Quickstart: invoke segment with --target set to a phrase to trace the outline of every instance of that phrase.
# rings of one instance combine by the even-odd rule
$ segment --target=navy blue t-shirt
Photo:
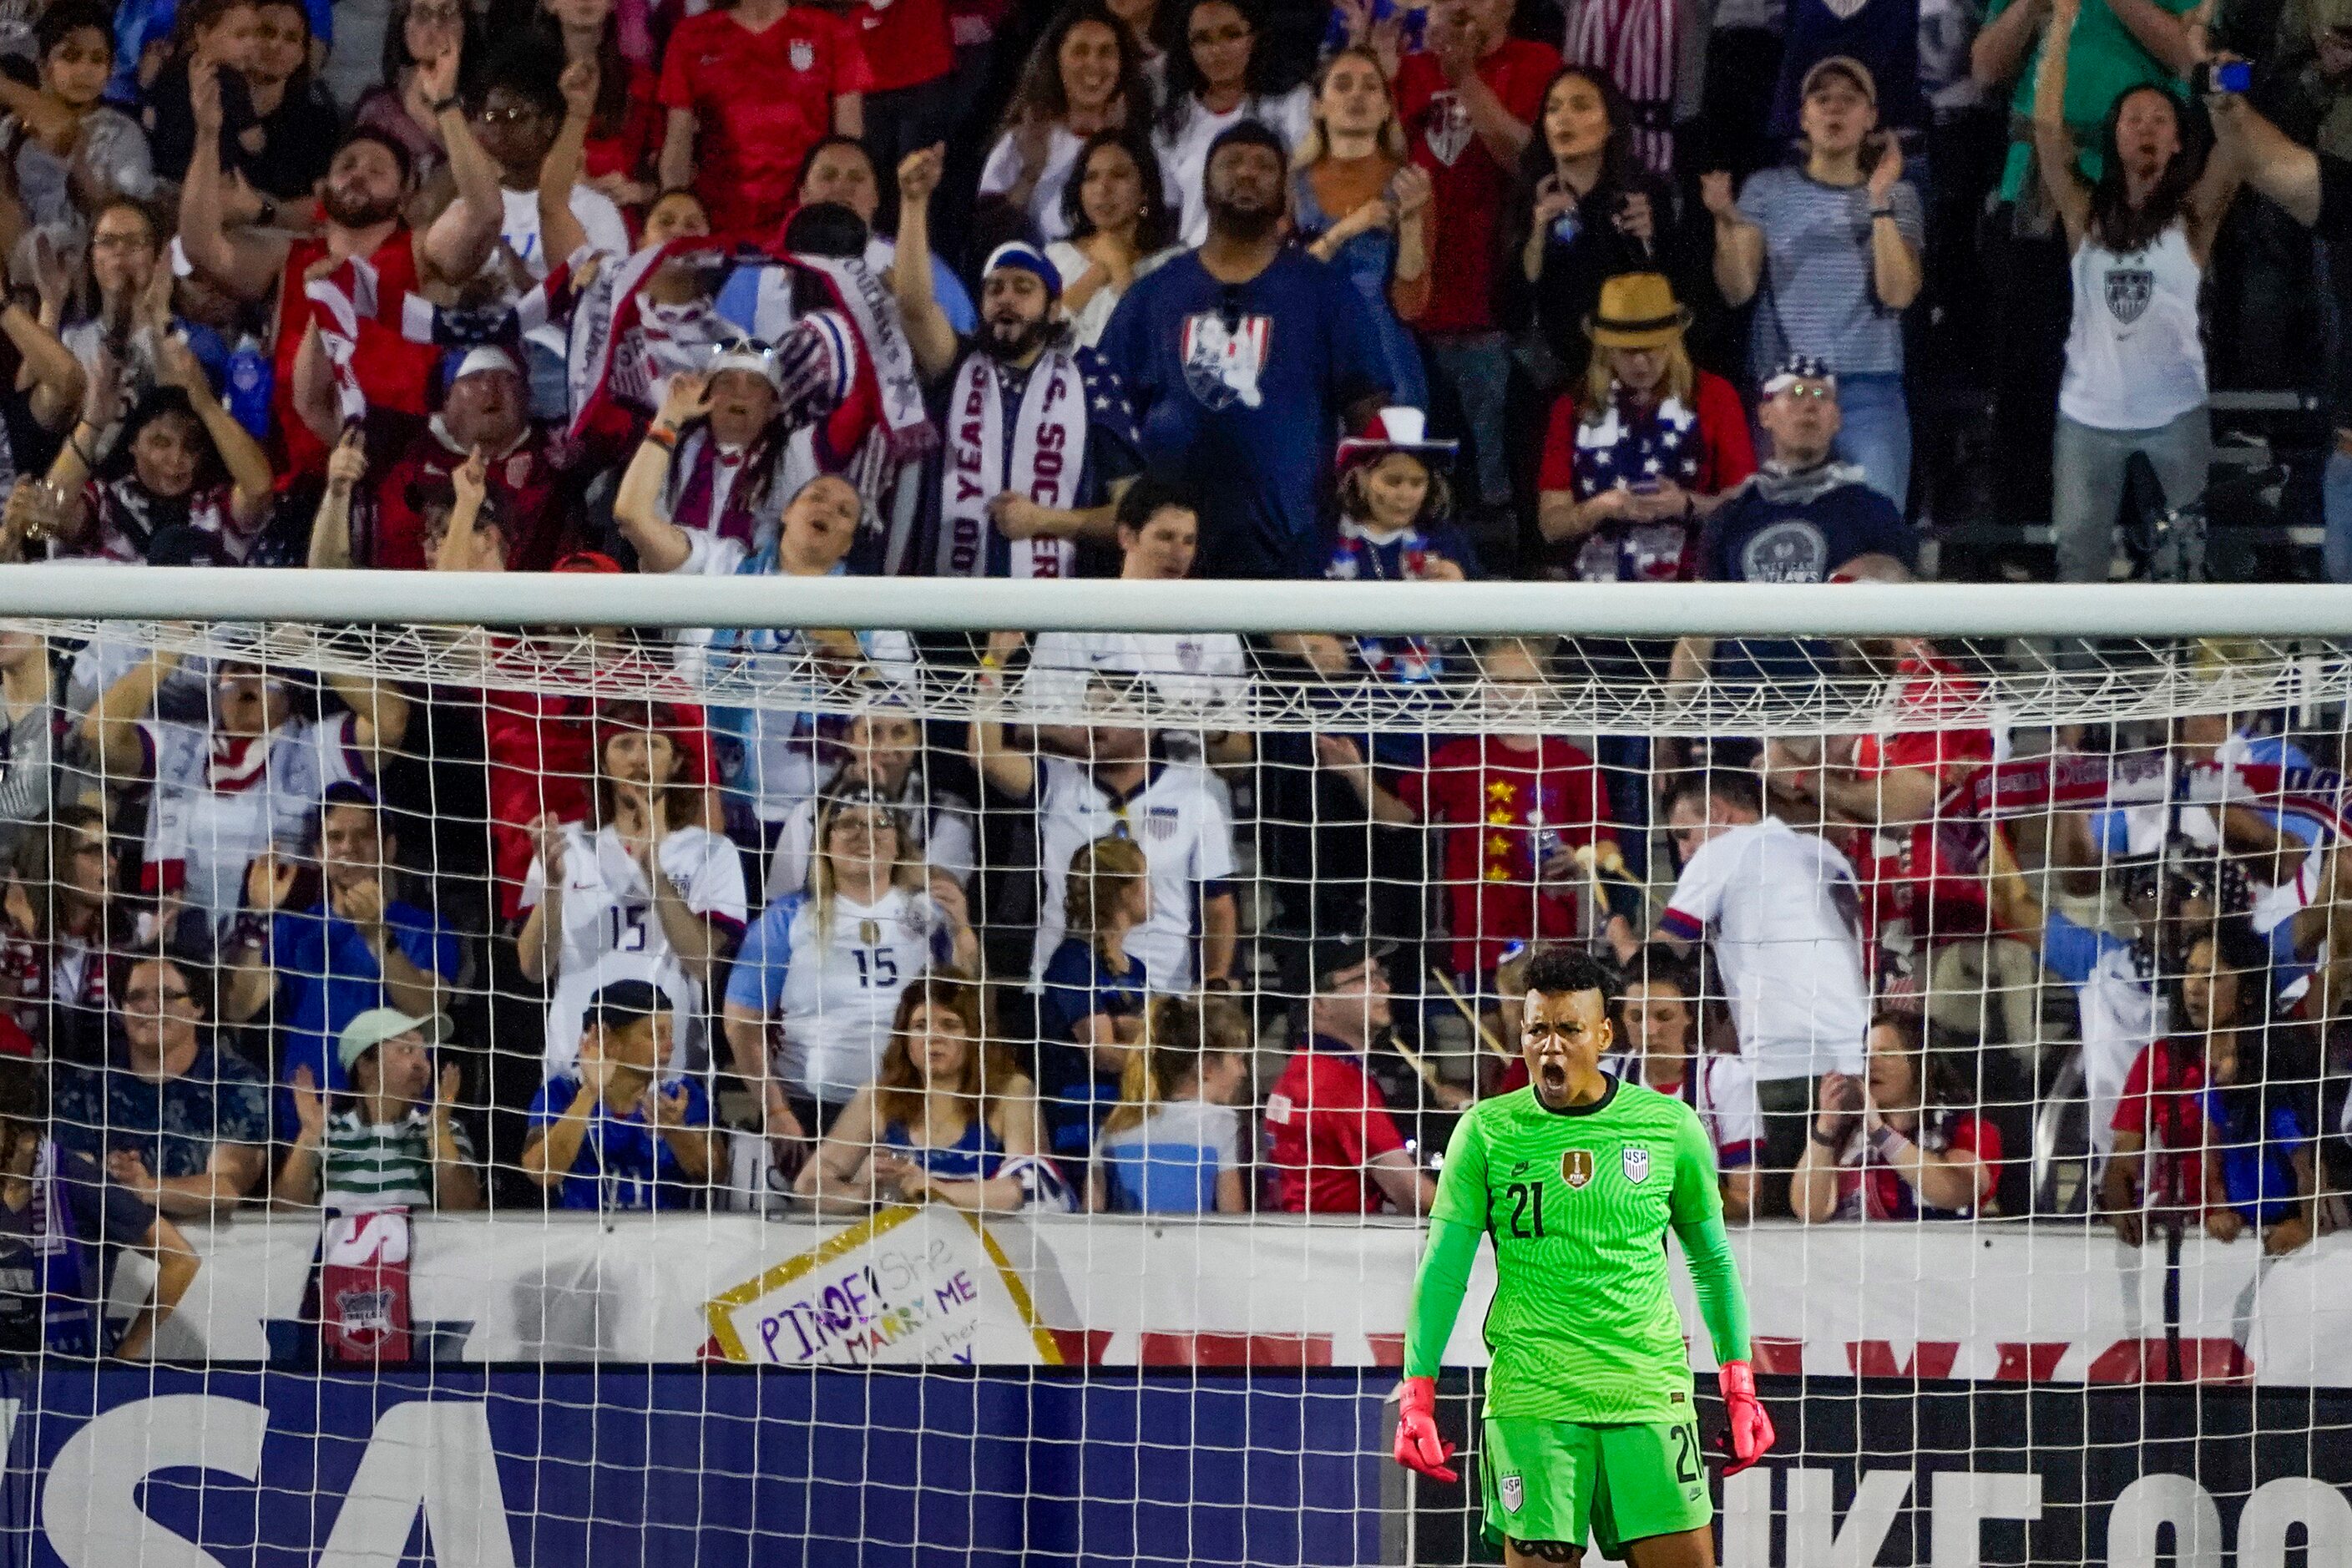
[[[1098,1014],[1117,1019],[1140,1015],[1149,1001],[1148,975],[1141,961],[1129,953],[1123,974],[1108,971],[1099,950],[1085,937],[1070,936],[1057,947],[1043,973],[1039,1009],[1038,1073],[1053,1153],[1084,1160],[1093,1147],[1093,1136],[1119,1095],[1120,1073],[1099,1068],[1077,1034],[1086,1019]]]
[[[1870,0],[1845,14],[1827,0],[1792,0],[1787,8],[1782,62],[1768,124],[1767,136],[1777,144],[1800,135],[1802,77],[1823,58],[1839,56],[1858,59],[1874,74],[1878,127],[1891,131],[1912,130],[1923,122],[1920,87],[1921,6],[1917,0]]]
[[[1118,304],[1097,349],[1123,380],[1139,426],[1143,456],[1151,472],[1192,488],[1201,502],[1201,574],[1211,577],[1319,577],[1325,565],[1318,524],[1318,506],[1345,408],[1385,389],[1385,361],[1360,296],[1342,273],[1298,251],[1285,248],[1257,278],[1235,286],[1220,283],[1192,252],[1173,259],[1138,282]]]
[[[1825,583],[1836,569],[1864,554],[1884,553],[1909,564],[1914,560],[1915,537],[1890,500],[1858,479],[1808,492],[1807,499],[1769,499],[1760,476],[1741,488],[1710,517],[1700,538],[1698,573],[1704,581],[1811,584]],[[1726,639],[1717,645],[1713,672],[1719,679],[1791,679],[1813,675],[1825,668],[1826,646],[1776,639]]]

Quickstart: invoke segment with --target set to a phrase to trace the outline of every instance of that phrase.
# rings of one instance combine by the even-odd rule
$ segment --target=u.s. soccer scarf
[[[40,1292],[44,1346],[52,1352],[79,1356],[97,1355],[104,1346],[100,1271],[94,1268],[89,1241],[79,1236],[64,1188],[59,1147],[53,1140],[42,1140],[32,1175],[31,1234],[26,1239],[36,1259],[37,1282]]]
[[[888,463],[895,466],[926,456],[938,438],[925,411],[914,357],[896,304],[887,285],[858,258],[819,257],[793,252],[782,259],[819,275],[856,330],[863,374],[870,374],[874,380]]]
[[[1080,367],[1067,348],[1048,348],[1034,365],[1014,416],[1009,467],[1005,460],[1003,395],[994,363],[983,353],[969,353],[958,373],[948,414],[948,461],[942,465],[941,519],[937,571],[940,575],[982,576],[989,575],[993,530],[989,503],[1008,489],[1046,508],[1063,509],[1072,504],[1083,466],[1087,432],[1087,395]],[[1012,578],[1067,578],[1075,574],[1076,549],[1070,540],[1042,535],[1008,542]]]
[[[656,382],[688,364],[671,363],[655,350],[694,335],[679,330],[680,323],[654,321],[643,290],[664,262],[710,247],[709,240],[688,237],[641,249],[626,258],[607,258],[581,293],[574,307],[567,353],[567,379],[572,422],[568,435],[578,441],[616,404],[636,412],[650,412]]]

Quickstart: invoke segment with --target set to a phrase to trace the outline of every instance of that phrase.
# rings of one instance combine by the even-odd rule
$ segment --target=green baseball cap
[[[423,1017],[410,1016],[394,1007],[380,1006],[361,1013],[346,1025],[338,1037],[338,1058],[347,1076],[362,1055],[383,1042],[411,1032],[420,1033],[427,1048],[440,1045],[451,1027],[447,1016],[437,1012]]]

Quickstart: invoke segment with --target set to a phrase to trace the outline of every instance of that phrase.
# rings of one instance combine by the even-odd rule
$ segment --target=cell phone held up
[[[2249,91],[2252,84],[2252,63],[2242,60],[2199,61],[2190,71],[2190,87],[2193,96],[2203,97],[2218,94],[2242,95]]]

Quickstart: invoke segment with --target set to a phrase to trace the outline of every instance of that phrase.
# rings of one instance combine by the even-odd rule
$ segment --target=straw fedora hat
[[[1604,348],[1645,349],[1661,347],[1677,339],[1690,323],[1692,313],[1675,300],[1669,279],[1658,273],[1629,273],[1609,278],[1602,285],[1596,311],[1585,319],[1584,331],[1596,346]]]

